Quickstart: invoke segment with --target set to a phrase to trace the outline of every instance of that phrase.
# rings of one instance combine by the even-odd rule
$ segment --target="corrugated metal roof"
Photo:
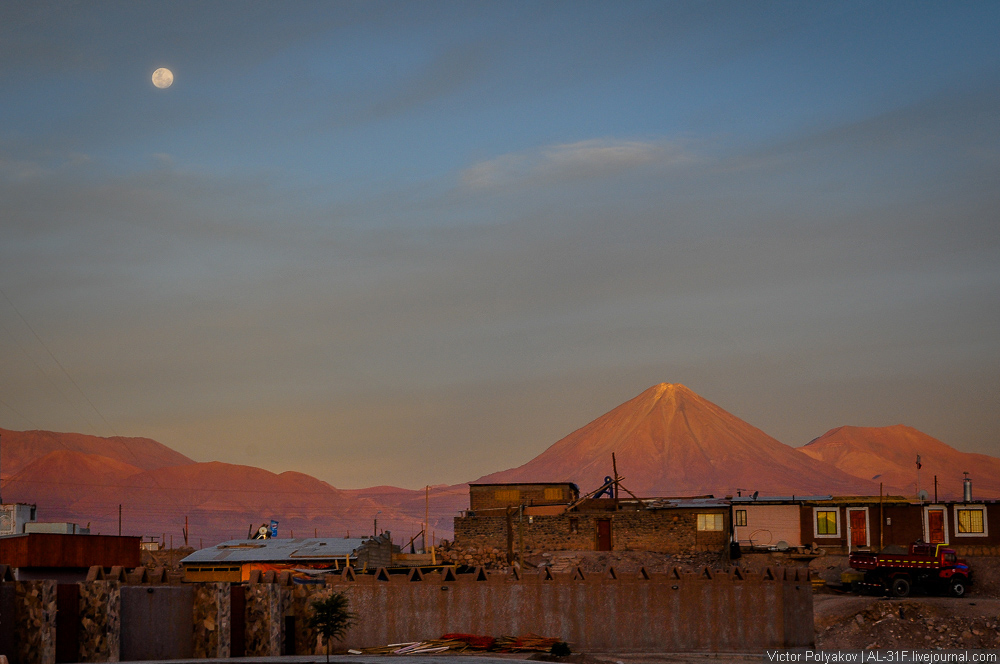
[[[311,538],[279,539],[258,540],[231,540],[193,553],[182,560],[182,564],[204,563],[225,561],[233,563],[254,562],[286,562],[342,559],[355,553],[369,539],[365,538]]]

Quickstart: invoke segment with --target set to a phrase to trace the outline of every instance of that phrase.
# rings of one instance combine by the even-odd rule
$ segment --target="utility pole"
[[[937,503],[938,501],[938,484],[937,475],[934,475],[934,502]]]
[[[121,536],[122,534],[122,504],[119,504],[118,517],[118,535]]]
[[[425,521],[423,525],[422,544],[422,548],[425,554],[427,551],[426,538],[426,534],[429,524],[429,485],[425,485]]]

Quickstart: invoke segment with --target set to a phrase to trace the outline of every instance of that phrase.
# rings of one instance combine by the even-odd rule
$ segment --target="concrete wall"
[[[193,657],[193,611],[194,589],[190,586],[123,586],[121,590],[121,661],[156,659],[160,660],[188,658]]]

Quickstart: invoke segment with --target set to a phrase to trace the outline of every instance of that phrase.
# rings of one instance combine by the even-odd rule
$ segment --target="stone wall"
[[[79,662],[116,662],[120,660],[121,608],[121,583],[116,581],[96,581],[80,584],[79,613]]]
[[[230,656],[231,640],[231,599],[229,583],[218,582],[194,585],[195,591],[193,605],[193,656],[197,658],[226,658]]]
[[[53,580],[18,581],[15,587],[16,607],[15,622],[17,634],[17,654],[19,664],[53,664],[55,660],[55,651],[57,584]]]
[[[282,649],[282,587],[274,584],[253,583],[246,586],[246,656],[280,656]]]
[[[729,512],[726,508],[676,509],[609,512],[571,512],[552,516],[512,517],[512,550],[518,553],[523,531],[524,555],[547,551],[589,551],[597,548],[597,523],[601,520],[611,520],[612,550],[650,551],[674,554],[724,550],[728,541]],[[454,518],[455,538],[449,550],[442,551],[442,556],[447,560],[461,564],[492,564],[505,560],[508,543],[507,520],[505,516],[475,516]],[[723,531],[697,531],[697,514],[723,514]]]

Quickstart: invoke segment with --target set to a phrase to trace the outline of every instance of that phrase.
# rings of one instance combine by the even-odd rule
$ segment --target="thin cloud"
[[[477,163],[462,171],[460,178],[464,186],[476,189],[491,188],[539,180],[550,181],[602,176],[637,167],[655,164],[673,165],[693,160],[693,156],[677,144],[663,141],[630,141],[610,139],[591,139],[572,143],[546,146],[536,150],[502,155],[495,158]]]

